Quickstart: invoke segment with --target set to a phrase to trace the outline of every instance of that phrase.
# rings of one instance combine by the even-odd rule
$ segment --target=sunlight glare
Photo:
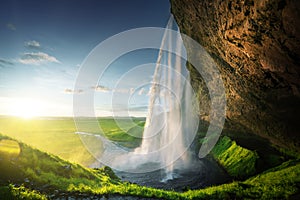
[[[11,114],[15,116],[24,118],[25,119],[31,119],[31,118],[40,116],[43,105],[40,101],[33,99],[18,99],[12,102],[11,103]]]

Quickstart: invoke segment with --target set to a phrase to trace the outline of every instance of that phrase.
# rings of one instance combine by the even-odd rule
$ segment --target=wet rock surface
[[[181,32],[188,35],[197,41],[210,53],[217,65],[222,76],[226,90],[227,104],[226,123],[225,128],[246,132],[254,133],[268,139],[273,143],[282,146],[300,150],[299,118],[300,108],[300,1],[294,0],[264,0],[260,1],[246,0],[240,1],[232,0],[171,0],[171,10],[180,28]],[[209,99],[203,95],[207,90],[200,76],[192,69],[192,84],[202,95],[201,99],[203,108],[201,115],[203,119],[208,119]]]

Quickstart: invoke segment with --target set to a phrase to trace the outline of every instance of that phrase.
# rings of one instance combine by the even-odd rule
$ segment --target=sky
[[[100,43],[111,36],[130,29],[144,27],[165,27],[170,15],[170,6],[168,0],[85,0],[58,0],[28,0],[24,1],[18,0],[5,0],[1,2],[0,13],[0,115],[14,115],[23,117],[46,116],[72,116],[73,110],[73,94],[86,92],[73,90],[77,74],[84,60],[93,49]],[[112,91],[123,93],[130,93],[132,97],[128,102],[131,108],[130,115],[137,116],[145,116],[149,97],[148,92],[149,86],[134,88],[135,81],[140,77],[147,77],[136,74],[130,78],[124,79],[122,86],[115,90],[113,88],[120,78],[134,66],[156,62],[158,51],[149,49],[141,51],[132,52],[121,57],[113,63],[105,73],[97,86],[94,86],[95,94],[95,111],[98,116],[108,116],[112,115],[111,99]],[[141,71],[151,80],[153,72],[153,66]],[[125,107],[117,104],[116,109],[122,111]]]

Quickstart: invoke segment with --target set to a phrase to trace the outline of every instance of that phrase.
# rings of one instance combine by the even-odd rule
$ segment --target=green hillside
[[[88,169],[77,164],[71,163],[60,158],[33,148],[23,143],[2,135],[0,137],[0,174],[1,178],[0,187],[0,197],[3,199],[48,199],[62,198],[69,196],[76,198],[80,198],[92,196],[105,197],[115,196],[148,197],[162,199],[206,199],[251,198],[261,199],[280,198],[286,198],[299,193],[300,177],[300,160],[296,159],[285,162],[279,166],[252,177],[244,181],[239,181],[197,190],[190,190],[182,193],[151,188],[125,182],[121,182],[114,174],[111,169],[107,167],[99,169]]]

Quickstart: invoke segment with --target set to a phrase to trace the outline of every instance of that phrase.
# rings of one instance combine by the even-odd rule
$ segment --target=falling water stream
[[[162,40],[161,48],[159,52],[150,92],[150,98],[148,112],[144,129],[143,138],[141,146],[134,151],[137,153],[148,154],[152,152],[158,152],[155,160],[163,166],[165,166],[166,177],[162,180],[164,181],[175,178],[173,172],[176,167],[182,167],[190,163],[189,146],[194,138],[198,125],[197,108],[193,101],[194,97],[190,83],[190,78],[188,70],[186,68],[186,61],[181,59],[180,55],[176,55],[170,52],[164,51],[161,49],[171,49],[171,45],[175,45],[175,48],[178,49],[180,54],[186,53],[183,44],[181,37],[176,38],[172,38],[172,34],[169,32],[175,24],[172,16],[168,22],[165,33]],[[175,164],[179,165],[181,166],[175,166]]]
[[[195,139],[199,123],[198,113],[199,113],[198,105],[190,83],[190,76],[189,72],[186,68],[186,60],[181,58],[186,58],[186,51],[180,34],[177,34],[175,39],[172,31],[179,31],[172,15],[169,20],[162,39],[161,47],[159,51],[149,95],[148,113],[143,133],[141,145],[134,149],[125,148],[120,145],[109,140],[102,134],[93,134],[82,131],[77,132],[93,154],[101,163],[109,163],[119,177],[124,180],[140,184],[159,188],[181,190],[185,188],[191,189],[204,187],[209,185],[222,183],[228,180],[228,177],[215,161],[205,158],[200,159],[195,152],[190,148]],[[102,164],[97,163],[90,167],[98,167]],[[175,48],[177,49],[176,54],[170,51]]]

